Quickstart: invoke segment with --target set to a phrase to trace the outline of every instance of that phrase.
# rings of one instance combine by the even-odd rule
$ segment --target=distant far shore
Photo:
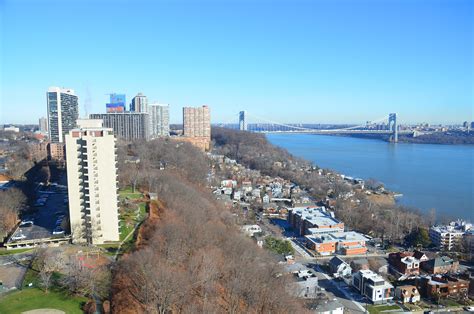
[[[431,144],[454,145],[474,145],[474,130],[469,132],[448,132],[450,133],[437,132],[429,134],[420,135],[416,137],[414,137],[407,135],[399,135],[398,140],[399,143]],[[390,141],[390,135],[384,134],[339,134],[330,136],[339,136],[361,138],[370,139],[374,139],[386,141]]]

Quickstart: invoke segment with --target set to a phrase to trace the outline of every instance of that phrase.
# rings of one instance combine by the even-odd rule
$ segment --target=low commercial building
[[[313,250],[322,255],[328,255],[337,253],[344,255],[354,255],[365,254],[367,250],[365,243],[367,238],[361,234],[353,231],[348,232],[339,232],[317,235],[309,235],[305,236],[306,244],[308,248]]]
[[[433,276],[424,277],[417,279],[416,284],[422,296],[427,298],[434,299],[450,297],[459,299],[460,298],[466,298],[468,294],[469,288],[469,281],[445,275],[431,275]]]
[[[290,208],[288,211],[288,221],[292,228],[296,229],[301,236],[308,235],[324,234],[344,231],[344,223],[336,219],[332,213],[327,211],[325,207],[309,206],[301,207]]]
[[[361,270],[353,274],[352,280],[352,284],[355,289],[359,291],[361,295],[366,296],[371,303],[375,304],[380,304],[385,303],[393,299],[393,287],[390,283],[386,281],[379,275],[375,273],[370,270]]]
[[[400,300],[400,302],[405,303],[415,303],[420,301],[420,294],[416,286],[410,285],[403,285],[405,286],[400,286],[396,287],[395,291],[395,295],[396,299]]]

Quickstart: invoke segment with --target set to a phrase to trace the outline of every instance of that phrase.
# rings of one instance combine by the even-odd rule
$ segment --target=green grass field
[[[392,310],[396,310],[400,309],[400,307],[396,305],[369,305],[368,308],[369,313],[374,314],[380,313],[384,311]]]
[[[15,314],[30,310],[46,308],[61,310],[67,313],[67,314],[82,313],[81,307],[87,300],[86,298],[69,296],[62,292],[52,291],[48,293],[45,293],[39,289],[35,288],[30,288],[9,293],[0,299],[0,313],[4,313]]]
[[[128,189],[120,190],[119,193],[119,197],[124,198],[134,199],[138,199],[143,197],[142,193],[138,192],[139,191],[134,192],[133,193],[131,188],[126,188]]]
[[[11,250],[1,249],[0,252],[0,256],[15,254],[22,253],[30,251],[32,251],[34,250],[30,248],[27,248],[23,249],[15,249]]]

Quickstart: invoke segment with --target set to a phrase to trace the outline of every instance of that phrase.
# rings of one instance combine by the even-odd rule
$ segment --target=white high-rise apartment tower
[[[48,129],[49,140],[53,143],[64,143],[64,136],[71,130],[76,127],[76,121],[78,118],[78,98],[72,89],[67,89],[56,87],[50,87],[47,92]]]
[[[66,136],[66,149],[69,207],[72,237],[74,243],[82,243],[99,244],[109,241],[119,241],[119,233],[118,205],[117,190],[117,168],[115,139],[112,129],[102,127],[102,120],[85,119],[77,121],[79,127],[70,131]]]
[[[149,124],[151,137],[169,136],[169,104],[161,104],[153,103],[148,105],[148,111],[150,122]]]

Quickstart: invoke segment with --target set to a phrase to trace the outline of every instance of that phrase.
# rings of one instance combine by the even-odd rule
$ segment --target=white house
[[[334,257],[330,260],[329,265],[332,275],[336,278],[347,277],[351,275],[352,273],[352,269],[349,264],[340,258],[336,256],[337,257]]]
[[[360,270],[352,275],[352,285],[359,291],[361,295],[365,296],[374,304],[381,304],[393,299],[393,287],[390,283],[386,281],[379,275],[375,273],[370,270]]]

